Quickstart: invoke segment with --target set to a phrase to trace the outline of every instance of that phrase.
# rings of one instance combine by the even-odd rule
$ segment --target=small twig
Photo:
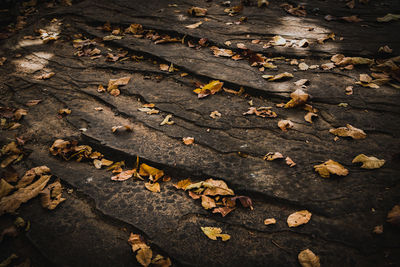
[[[272,239],[271,238],[271,242],[277,247],[283,250],[288,253],[290,253],[287,249],[281,246],[275,241]]]

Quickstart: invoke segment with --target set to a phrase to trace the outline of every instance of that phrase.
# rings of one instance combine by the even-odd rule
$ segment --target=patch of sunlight
[[[19,71],[27,73],[33,73],[42,69],[45,68],[48,63],[48,60],[52,58],[55,54],[51,53],[40,51],[42,52],[35,52],[31,54],[24,56],[24,57],[13,60],[12,63],[15,64],[16,70]]]

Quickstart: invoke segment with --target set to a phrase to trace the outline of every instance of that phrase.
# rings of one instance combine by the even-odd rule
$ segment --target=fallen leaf
[[[304,105],[307,101],[309,97],[309,94],[305,93],[302,89],[298,89],[296,90],[290,94],[291,98],[291,100],[285,104],[284,108],[292,108],[297,106]]]
[[[155,256],[151,262],[153,266],[158,267],[168,267],[172,265],[170,258],[165,258],[162,256],[158,254],[156,257]]]
[[[201,186],[207,189],[202,193],[205,195],[209,195],[213,196],[218,195],[234,195],[234,193],[232,189],[228,188],[227,184],[222,180],[220,180],[208,179],[204,181]],[[188,186],[187,189],[189,188]]]
[[[202,98],[207,96],[211,94],[212,95],[213,95],[221,90],[224,83],[219,81],[220,80],[214,80],[200,88],[196,88],[196,89],[192,91],[195,92],[197,95],[198,93],[198,98]]]
[[[308,223],[311,218],[312,214],[307,210],[300,210],[302,211],[298,211],[289,215],[287,219],[287,223],[289,227],[296,227],[300,225]]]
[[[296,164],[290,157],[286,157],[285,159],[286,163],[289,167],[293,167],[297,165]]]
[[[132,126],[128,125],[123,125],[125,126],[119,125],[117,126],[113,126],[111,129],[112,132],[116,134],[126,131],[127,132],[132,132],[133,130]]]
[[[241,43],[237,43],[237,48],[241,49],[246,50],[248,49],[245,44]]]
[[[51,73],[45,73],[41,75],[35,76],[36,79],[44,80],[49,79],[55,75],[55,73],[53,72],[49,72]]]
[[[67,108],[62,108],[64,109],[59,109],[58,114],[63,115],[69,115],[71,112],[71,110]]]
[[[287,72],[283,72],[285,73],[281,73],[276,75],[263,75],[262,78],[267,79],[269,81],[274,81],[283,79],[290,78],[294,77],[293,74]]]
[[[341,19],[347,22],[354,23],[360,22],[364,20],[361,19],[357,17],[359,16],[355,15],[351,15],[353,16],[349,16],[341,17]]]
[[[42,100],[38,99],[39,100],[28,100],[30,101],[26,102],[26,105],[30,107],[30,106],[34,106],[40,103]]]
[[[228,93],[235,94],[233,95],[241,96],[245,91],[243,87],[240,87],[239,91],[231,90],[232,89],[223,88],[224,91]]]
[[[167,124],[167,125],[171,125],[175,123],[174,121],[170,120],[172,118],[172,114],[168,114],[163,120],[160,124],[161,126]]]
[[[298,254],[298,260],[302,267],[320,267],[320,261],[319,257],[314,254],[311,250],[307,249],[302,251]]]
[[[282,154],[279,152],[270,152],[266,154],[263,158],[264,160],[271,161],[278,159],[280,159],[284,158]]]
[[[32,183],[36,176],[40,176],[51,171],[50,170],[47,166],[39,166],[26,171],[22,178],[20,179],[15,187],[18,189],[18,188],[22,188]]]
[[[149,246],[148,248],[143,248],[138,251],[136,257],[137,260],[141,265],[146,267],[150,265],[152,256],[152,251]]]
[[[99,93],[104,92],[107,90],[103,87],[104,86],[100,84],[97,89],[97,90]]]
[[[387,53],[389,54],[393,52],[393,50],[387,45],[383,46],[378,49],[378,52]]]
[[[201,195],[194,193],[191,191],[188,192],[188,193],[191,198],[197,200],[195,199],[200,199],[201,197]]]
[[[362,82],[369,83],[373,80],[372,77],[371,77],[367,74],[360,74],[360,81]]]
[[[222,234],[222,229],[217,227],[201,227],[201,229],[205,235],[209,238],[213,240],[217,240],[218,237],[221,237],[222,241],[226,241],[230,239],[230,235],[226,234]]]
[[[209,50],[213,51],[214,55],[218,57],[221,56],[226,57],[230,57],[234,55],[234,54],[231,50],[227,49],[219,48],[215,46],[213,46],[209,48],[211,49]]]
[[[394,20],[399,20],[400,18],[400,14],[395,14],[389,13],[387,14],[383,17],[378,17],[377,20],[379,22],[388,22]]]
[[[309,69],[309,66],[305,63],[303,62],[298,65],[298,66],[300,70],[305,71]]]
[[[190,145],[194,143],[194,138],[192,137],[185,137],[182,139],[184,144],[186,145]]]
[[[299,63],[297,59],[293,59],[290,61],[290,65],[298,65]]]
[[[188,179],[181,180],[176,184],[174,184],[174,187],[178,189],[181,189],[186,190],[186,186],[187,187],[193,183],[191,181],[188,177]]]
[[[304,6],[303,5],[299,5],[296,7],[293,6],[293,5],[286,3],[279,5],[288,13],[295,16],[305,17],[307,13]]]
[[[0,182],[0,199],[5,196],[9,194],[14,188],[14,186],[10,185],[8,182],[3,179],[1,179]]]
[[[160,184],[158,182],[152,183],[147,182],[146,184],[145,182],[145,185],[146,189],[147,189],[152,192],[156,192],[156,193],[160,192]]]
[[[277,35],[278,36],[275,36],[272,38],[271,45],[278,46],[284,46],[286,43],[286,39],[281,36]]]
[[[202,23],[202,21],[200,21],[198,22],[190,25],[184,26],[189,29],[194,29],[199,27]]]
[[[312,118],[314,117],[318,117],[318,116],[317,114],[312,112],[308,112],[304,117],[305,121],[306,121],[310,123],[312,123]]]
[[[345,57],[340,60],[341,61],[335,62],[335,64],[340,66],[349,65],[370,65],[374,63],[374,60],[372,59],[360,57]]]
[[[203,208],[207,209],[211,209],[216,207],[216,205],[214,199],[211,198],[205,195],[202,195],[201,197],[202,203],[201,203]]]
[[[388,213],[387,218],[387,222],[388,222],[394,225],[400,226],[400,205],[395,205]]]
[[[370,83],[366,83],[359,81],[355,83],[364,87],[367,87],[375,89],[380,88],[380,86],[372,82]]]
[[[257,5],[259,8],[263,6],[267,7],[269,4],[268,0],[257,0]]]
[[[3,267],[3,266],[6,267],[10,265],[13,260],[18,258],[18,255],[17,255],[13,253],[14,254],[12,254],[7,258],[0,263],[0,266]]]
[[[103,41],[119,40],[123,38],[123,36],[112,35],[108,35],[106,36],[105,36],[101,39],[103,39]]]
[[[13,212],[18,209],[21,204],[26,202],[32,198],[36,197],[39,193],[45,187],[51,176],[49,175],[42,175],[37,181],[26,187],[18,189],[16,192],[8,196],[1,198],[0,203],[0,216],[4,214]]]
[[[385,160],[376,158],[377,157],[369,157],[363,154],[360,154],[353,159],[352,163],[362,163],[362,164],[361,168],[368,169],[375,169],[379,168],[383,166],[385,162]]]
[[[321,177],[325,178],[329,178],[331,173],[332,174],[333,174],[341,176],[345,176],[349,173],[347,169],[339,163],[332,160],[329,160],[319,165],[315,165],[314,167],[315,171],[319,173]]]
[[[336,54],[331,57],[331,61],[335,63],[336,64],[342,61],[345,57],[343,54]]]
[[[350,8],[351,9],[353,9],[355,6],[355,0],[350,0],[350,1],[346,3],[346,6]]]
[[[242,114],[245,115],[249,115],[254,114],[257,116],[265,118],[266,117],[273,118],[277,117],[277,114],[270,109],[273,107],[258,107],[260,108],[253,107],[249,107],[248,111]]]
[[[163,176],[164,176],[164,171],[158,169],[150,166],[144,163],[140,164],[139,175],[144,176],[152,176],[154,177],[154,181],[156,181]]]
[[[286,130],[294,127],[294,124],[289,120],[281,120],[278,122],[278,126],[282,131],[286,132],[289,130]]]
[[[168,71],[169,69],[169,65],[165,64],[160,64],[159,66],[160,70],[164,71]]]
[[[221,113],[218,112],[218,111],[215,111],[211,112],[209,116],[214,119],[221,117]]]
[[[331,62],[330,63],[326,63],[321,65],[321,68],[324,70],[329,70],[335,68],[335,64]]]
[[[228,207],[224,206],[226,207],[222,207],[214,208],[215,209],[211,212],[215,213],[219,213],[224,217],[232,211],[236,209],[233,207],[234,208],[230,207]]]
[[[143,26],[140,24],[132,24],[127,28],[126,28],[124,32],[126,33],[130,33],[135,35],[140,34],[144,33],[143,32]]]
[[[309,45],[309,41],[306,39],[301,39],[303,40],[299,40],[297,44],[299,47],[307,47]]]
[[[347,124],[346,127],[334,128],[329,130],[329,132],[335,135],[343,137],[350,137],[354,139],[363,139],[367,137],[366,133],[362,130],[352,126],[353,125]]]
[[[264,223],[265,225],[276,224],[276,219],[274,218],[268,218],[264,220]]]
[[[230,200],[234,202],[237,200],[239,200],[242,206],[246,208],[250,208],[251,210],[255,209],[253,207],[251,198],[246,196],[233,196],[235,197],[231,197]]]
[[[2,66],[7,59],[6,57],[0,57],[0,66]]]
[[[335,40],[335,34],[333,33],[332,33],[325,35],[325,36],[318,39],[317,40],[318,43],[320,44],[324,44],[324,42],[330,39],[333,40]]]
[[[207,9],[193,6],[192,7],[188,9],[188,13],[193,16],[202,17],[206,15],[207,11]]]
[[[121,77],[123,78],[115,79],[110,79],[108,83],[107,92],[109,92],[111,95],[116,96],[120,94],[118,87],[119,86],[125,85],[129,83],[130,77]]]
[[[131,233],[129,238],[128,241],[128,242],[131,246],[133,252],[136,252],[137,250],[149,248],[149,247],[145,242],[142,236],[138,234],[135,234]]]
[[[138,111],[145,112],[150,115],[155,114],[159,114],[160,111],[152,108],[144,107],[142,108],[138,108]]]
[[[133,170],[129,170],[123,171],[116,175],[111,177],[111,180],[116,181],[123,181],[127,180],[133,176],[136,173],[136,169],[131,169]]]
[[[28,115],[27,110],[23,109],[17,109],[14,113],[13,115],[15,120],[17,120],[17,121],[21,119],[22,117],[27,115],[27,113]]]
[[[301,86],[305,85],[305,84],[309,83],[309,80],[307,79],[301,79],[293,83],[295,84],[295,85],[300,87]]]
[[[66,200],[65,198],[62,198],[62,186],[59,180],[47,186],[47,187],[40,192],[41,199],[41,203],[42,207],[51,210],[55,209],[59,204]]]
[[[345,89],[345,94],[348,95],[352,95],[353,93],[353,86],[347,86]]]

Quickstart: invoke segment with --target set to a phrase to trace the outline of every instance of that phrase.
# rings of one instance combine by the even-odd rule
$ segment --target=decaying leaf
[[[324,70],[329,70],[335,68],[335,64],[331,62],[330,63],[326,63],[321,65],[321,68]]]
[[[287,72],[283,72],[285,73],[281,73],[276,75],[264,75],[262,76],[263,78],[268,80],[269,81],[273,81],[285,79],[289,79],[294,77],[293,74]]]
[[[234,52],[233,54],[232,50],[227,49],[219,48],[215,46],[210,47],[210,50],[213,51],[214,55],[218,57],[221,56],[226,57],[230,57],[234,55]]]
[[[309,94],[305,93],[302,89],[298,89],[296,90],[290,94],[291,98],[291,100],[285,104],[284,108],[291,108],[305,104],[309,98]]]
[[[205,195],[209,195],[213,196],[218,195],[234,195],[234,193],[232,189],[228,188],[227,184],[222,180],[220,180],[208,179],[204,181],[201,186],[207,189],[202,193]],[[189,187],[185,188],[188,189]]]
[[[221,90],[224,83],[217,80],[214,80],[200,88],[196,88],[196,89],[192,91],[198,94],[198,98],[202,98],[207,96],[211,94],[212,95],[213,95]]]
[[[259,108],[253,107],[249,107],[248,111],[242,114],[245,115],[249,115],[254,114],[257,116],[266,118],[265,117],[273,118],[277,117],[277,114],[271,110],[273,108],[271,107],[257,107]]]
[[[57,181],[51,184],[50,184],[44,189],[40,192],[41,199],[41,203],[42,207],[52,210],[56,208],[60,203],[66,200],[65,198],[62,198],[62,186],[59,180],[57,180]]]
[[[310,123],[312,123],[312,118],[314,117],[318,117],[318,116],[317,114],[312,112],[308,112],[304,117],[305,121],[306,121]]]
[[[158,182],[152,183],[147,182],[146,184],[145,182],[145,188],[152,192],[156,192],[156,193],[160,192],[160,184]]]
[[[181,189],[186,190],[187,186],[191,185],[192,183],[190,179],[189,178],[187,179],[181,180],[176,184],[174,184],[174,187],[178,189]]]
[[[339,62],[339,56],[336,60],[335,64],[339,66],[352,65],[370,65],[374,63],[374,60],[372,59],[360,57],[343,57]]]
[[[141,235],[131,233],[129,239],[128,238],[128,243],[131,245],[133,253],[140,249],[144,248],[148,248],[149,247],[145,242],[142,236],[139,236]]]
[[[139,175],[144,176],[150,176],[154,177],[154,181],[156,181],[163,176],[164,176],[164,171],[158,169],[150,166],[144,163],[140,164]]]
[[[242,206],[246,208],[250,208],[252,210],[254,209],[253,206],[251,198],[247,196],[233,196],[235,197],[231,197],[230,200],[234,202],[237,200],[239,200]]]
[[[307,210],[300,210],[302,211],[298,211],[289,215],[287,219],[287,223],[289,227],[296,227],[300,225],[308,223],[311,218],[312,214]]]
[[[400,226],[400,205],[395,205],[388,213],[387,218],[387,222],[388,222],[394,225]]]
[[[347,86],[345,89],[345,94],[348,95],[352,95],[353,93],[353,86]]]
[[[383,17],[378,17],[377,20],[379,22],[388,22],[394,20],[399,20],[400,18],[400,14],[395,14],[389,13],[387,14]]]
[[[3,179],[1,179],[0,182],[0,199],[5,196],[9,194],[14,188],[14,186],[10,185],[8,182]]]
[[[285,159],[286,163],[289,167],[293,167],[297,165],[296,164],[290,157],[286,157]]]
[[[189,29],[194,29],[199,27],[202,23],[202,21],[200,21],[198,22],[190,25],[184,26]]]
[[[216,207],[216,205],[214,199],[211,198],[205,195],[202,195],[201,197],[202,203],[200,204],[204,207],[203,208],[207,209],[211,209]]]
[[[214,119],[216,119],[220,117],[221,117],[221,113],[217,111],[212,111],[209,116]]]
[[[27,110],[23,109],[17,109],[14,113],[13,115],[15,120],[17,120],[17,121],[21,119],[22,117],[27,115],[27,113],[28,115]]]
[[[16,192],[8,196],[1,198],[0,203],[0,216],[4,214],[13,212],[18,209],[21,204],[26,202],[32,198],[36,197],[39,193],[45,187],[51,176],[49,175],[42,175],[37,181],[26,187],[18,189]]]
[[[219,213],[224,217],[232,211],[236,209],[233,207],[229,207],[226,206],[222,207],[214,208],[212,212],[215,213]]]
[[[188,9],[188,13],[193,16],[202,17],[206,15],[207,11],[207,9],[193,6],[192,7]]]
[[[41,75],[35,76],[35,80],[36,79],[44,80],[49,79],[55,75],[55,73],[53,72],[49,72],[51,73],[45,73]]]
[[[289,130],[286,130],[294,127],[294,124],[289,120],[281,120],[278,122],[278,126],[282,131],[286,132]]]
[[[194,138],[192,137],[184,137],[183,139],[183,143],[186,145],[190,145],[194,143]]]
[[[71,112],[71,110],[67,108],[61,108],[63,109],[59,109],[58,114],[63,115],[69,115]]]
[[[264,220],[264,224],[267,225],[276,224],[276,219],[274,218],[268,218]]]
[[[382,234],[383,232],[383,225],[378,225],[376,226],[375,226],[372,232],[375,234]]]
[[[116,175],[111,177],[111,180],[116,181],[123,181],[127,180],[133,176],[137,172],[136,169],[131,169],[133,170],[129,170],[123,171]]]
[[[31,107],[29,106],[34,106],[40,103],[42,100],[38,99],[33,99],[35,100],[31,100],[27,101],[25,105]]]
[[[299,64],[298,67],[300,70],[305,71],[309,69],[309,66],[305,63],[303,62]]]
[[[152,259],[151,264],[156,267],[168,267],[172,265],[170,258],[165,258],[162,256],[158,254]]]
[[[160,124],[161,126],[167,124],[167,125],[171,125],[175,123],[175,122],[171,120],[172,116],[172,114],[168,114],[163,120]]]
[[[50,170],[47,166],[40,166],[31,169],[25,172],[24,176],[20,179],[15,187],[18,189],[18,188],[22,188],[32,183],[36,176],[40,176],[51,171]]]
[[[217,237],[221,237],[222,241],[226,241],[230,239],[230,235],[226,234],[222,234],[222,229],[217,227],[201,227],[201,229],[205,235],[209,238],[213,240],[217,240]]]
[[[314,254],[311,250],[307,249],[302,251],[298,254],[298,260],[302,267],[320,267],[320,261],[319,257]]]
[[[347,169],[339,163],[332,160],[329,160],[319,165],[315,165],[314,167],[315,171],[319,173],[321,177],[325,178],[329,178],[331,173],[332,174],[333,174],[341,176],[345,176],[349,173]]]
[[[347,124],[346,127],[342,127],[330,129],[329,132],[335,135],[343,137],[350,137],[354,139],[363,139],[367,137],[366,133],[362,130],[352,126],[353,125]]]
[[[363,154],[360,154],[353,159],[352,163],[362,163],[362,164],[361,168],[368,169],[374,169],[379,168],[383,166],[385,162],[385,160],[374,157],[373,156],[369,157]]]
[[[278,159],[280,159],[284,158],[282,154],[279,152],[270,152],[266,154],[263,158],[264,160],[271,161]]]

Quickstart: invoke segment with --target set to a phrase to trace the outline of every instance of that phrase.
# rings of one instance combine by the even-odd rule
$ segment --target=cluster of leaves
[[[20,121],[23,117],[24,116],[28,114],[28,112],[26,109],[22,109],[22,108],[18,109],[7,107],[0,107],[0,129],[5,130],[13,130],[18,128],[22,125],[17,121]]]
[[[22,139],[18,138],[17,141],[18,142],[13,141],[3,146],[0,151],[0,157],[1,161],[0,166],[1,168],[5,168],[12,164],[12,163],[16,163],[22,160],[22,159],[26,153],[26,152],[23,148],[23,143]],[[20,141],[19,143],[18,141],[19,139]]]
[[[104,88],[103,85],[100,84],[97,89],[97,90],[99,93],[106,92],[113,96],[117,96],[121,94],[120,93],[119,86],[127,85],[129,83],[130,79],[129,75],[125,77],[123,77],[116,79],[110,79],[108,83],[107,89]]]
[[[137,260],[141,265],[146,267],[150,265],[162,267],[168,267],[172,265],[171,260],[168,258],[163,257],[162,255],[158,254],[154,257],[153,256],[153,252],[150,246],[145,242],[144,238],[140,235],[131,233],[128,242],[131,246],[132,251],[136,254],[136,258]]]
[[[6,179],[1,179],[0,184],[0,216],[6,213],[13,213],[19,208],[22,203],[24,203],[40,194],[41,196],[41,203],[43,207],[53,211],[59,204],[66,200],[62,196],[62,186],[58,180],[51,184],[47,185],[51,178],[50,169],[46,166],[41,166],[30,169],[26,172],[22,178],[14,182],[4,180]]]
[[[211,209],[213,213],[220,213],[224,217],[236,208],[236,202],[238,199],[243,207],[253,209],[252,202],[250,198],[246,196],[235,196],[234,191],[228,187],[226,183],[222,180],[207,179],[207,180],[195,183],[192,183],[189,178],[181,181],[174,185],[177,189],[181,189],[187,191],[190,197],[194,199],[201,199],[201,204],[203,208],[207,210]]]

